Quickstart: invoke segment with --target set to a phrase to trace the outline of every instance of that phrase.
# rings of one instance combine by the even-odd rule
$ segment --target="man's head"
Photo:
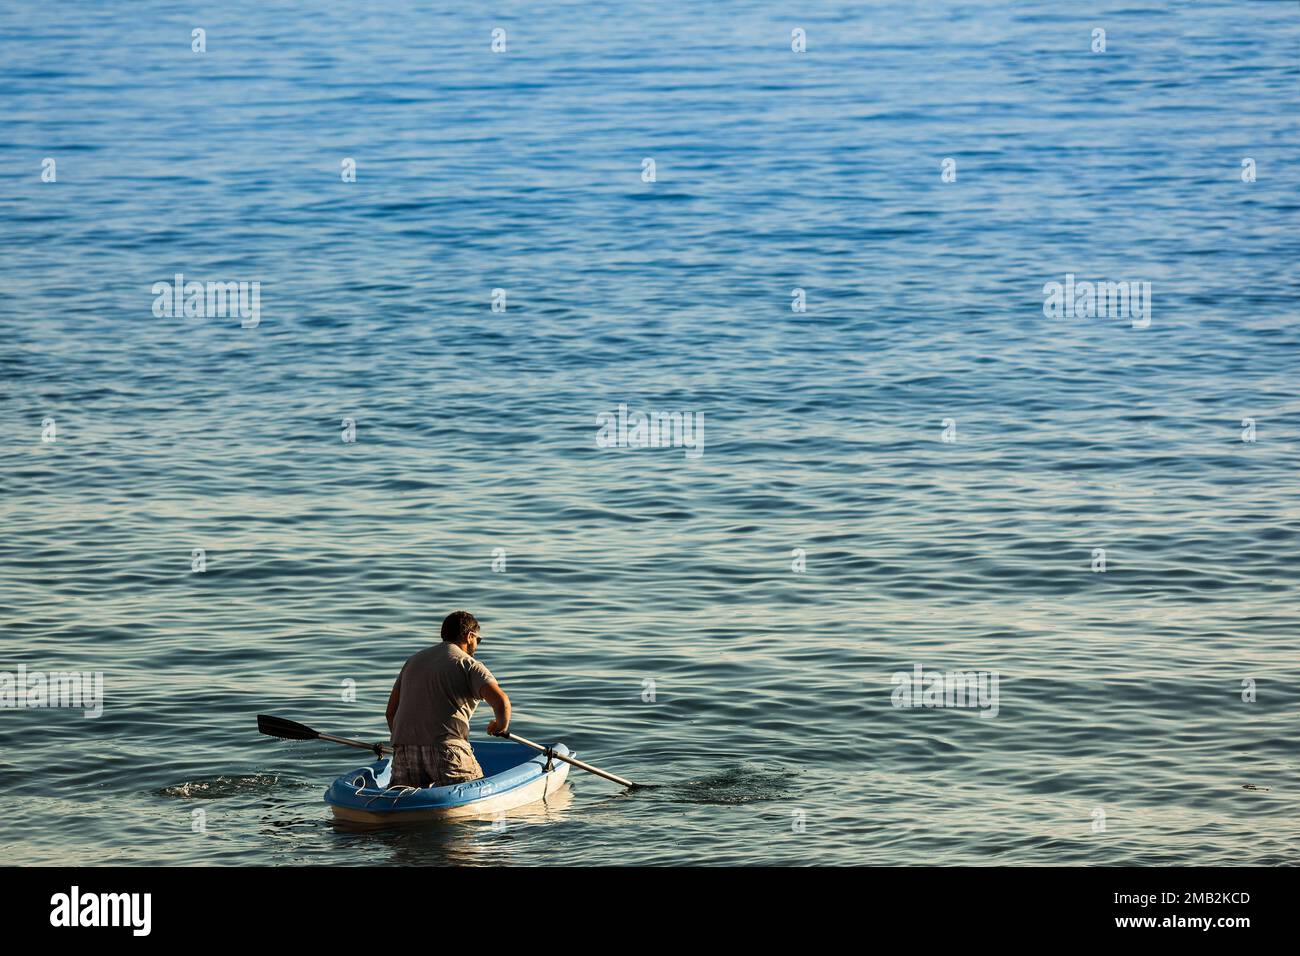
[[[473,657],[480,641],[480,625],[476,618],[467,611],[459,610],[451,613],[444,620],[441,627],[441,637],[443,642],[455,644]]]

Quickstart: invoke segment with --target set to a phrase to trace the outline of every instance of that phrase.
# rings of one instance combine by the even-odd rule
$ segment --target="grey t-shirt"
[[[496,682],[487,667],[454,644],[443,642],[420,651],[407,660],[394,685],[398,689],[399,699],[392,730],[392,744],[397,745],[426,745],[456,740],[468,742],[469,722],[479,702],[479,693],[484,684]]]

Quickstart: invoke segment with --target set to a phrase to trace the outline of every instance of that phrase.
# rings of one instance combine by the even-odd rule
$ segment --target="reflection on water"
[[[499,865],[528,864],[527,852],[536,835],[530,829],[559,824],[574,803],[573,787],[567,784],[541,801],[511,810],[500,816],[427,821],[408,824],[372,825],[331,818],[329,824],[340,844],[360,853],[365,863],[436,865]]]

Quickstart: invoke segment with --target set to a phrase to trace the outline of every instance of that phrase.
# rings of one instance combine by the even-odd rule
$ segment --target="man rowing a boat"
[[[483,778],[484,774],[468,741],[469,722],[480,700],[487,700],[495,714],[487,729],[489,735],[504,736],[508,733],[511,713],[510,701],[487,667],[473,657],[481,641],[479,624],[473,615],[460,609],[445,617],[441,627],[441,642],[418,652],[406,661],[392,689],[386,712],[394,752],[390,785],[411,787],[442,786]]]

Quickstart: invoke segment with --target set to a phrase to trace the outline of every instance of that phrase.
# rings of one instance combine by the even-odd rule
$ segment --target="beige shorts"
[[[394,748],[390,786],[404,786],[421,788],[431,786],[443,786],[475,780],[485,776],[470,747],[466,744],[398,745]]]

